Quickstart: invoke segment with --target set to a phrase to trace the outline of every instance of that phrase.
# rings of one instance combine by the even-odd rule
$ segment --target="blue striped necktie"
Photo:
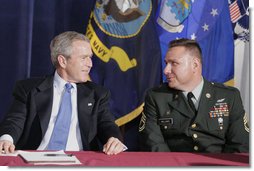
[[[71,120],[72,111],[71,96],[71,90],[73,87],[70,83],[66,83],[65,85],[65,89],[60,106],[57,117],[51,137],[48,145],[47,150],[65,150],[69,133],[69,131]]]

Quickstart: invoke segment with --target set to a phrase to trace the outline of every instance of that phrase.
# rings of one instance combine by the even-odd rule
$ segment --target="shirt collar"
[[[56,88],[56,89],[60,94],[65,88],[65,84],[68,82],[66,81],[62,78],[61,77],[57,72],[58,71],[55,71],[54,78],[54,88]],[[76,89],[76,84],[75,83],[71,83],[74,89]]]
[[[196,100],[199,100],[201,93],[204,83],[203,76],[202,79],[198,86],[192,91],[193,94]]]
[[[194,88],[192,92],[196,100],[199,100],[201,93],[204,83],[203,76],[202,79],[200,83],[199,83],[197,87]],[[187,96],[188,92],[183,92],[184,95],[187,99]]]

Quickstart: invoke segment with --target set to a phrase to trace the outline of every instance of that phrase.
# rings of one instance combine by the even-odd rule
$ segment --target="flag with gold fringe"
[[[97,0],[88,25],[86,33],[90,40],[94,54],[93,63],[94,66],[90,72],[91,80],[109,89],[111,93],[111,99],[110,104],[111,110],[116,119],[116,123],[120,126],[123,126],[139,116],[143,109],[145,92],[147,89],[159,84],[161,80],[161,57],[159,41],[156,32],[153,13],[153,4],[151,0],[131,0],[127,1],[123,0]],[[125,143],[131,151],[132,150],[131,143],[138,140],[137,139],[138,128],[138,124],[136,129],[129,129],[134,132],[128,133],[128,129],[124,129],[124,135]],[[129,137],[126,135],[132,135]]]

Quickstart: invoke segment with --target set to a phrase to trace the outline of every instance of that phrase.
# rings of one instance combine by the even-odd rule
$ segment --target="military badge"
[[[210,93],[206,93],[206,97],[209,98],[211,98],[211,94]]]
[[[166,115],[170,115],[171,111],[172,110],[168,110],[167,112],[166,110]]]
[[[219,128],[222,130],[223,128],[223,119],[224,118],[220,117],[218,119]]]
[[[209,113],[209,115],[211,118],[218,117],[229,116],[228,104],[226,103],[221,102],[217,102]]]
[[[218,103],[220,103],[224,101],[226,99],[225,98],[217,100]]]

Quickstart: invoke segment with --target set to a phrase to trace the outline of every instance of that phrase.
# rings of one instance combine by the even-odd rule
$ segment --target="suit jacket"
[[[204,86],[202,90],[197,115],[192,111],[186,99],[181,91],[176,90],[169,88],[167,84],[152,89],[147,92],[144,109],[139,128],[140,136],[140,149],[146,151],[174,151],[197,152],[248,152],[249,148],[249,128],[247,124],[247,118],[242,103],[239,91],[235,88],[225,86],[221,84],[211,83],[205,80],[204,81]]]
[[[45,134],[49,123],[53,101],[53,76],[47,76],[49,77],[24,80],[17,82],[13,93],[14,100],[9,111],[0,126],[0,136],[4,134],[10,134],[13,138],[17,149],[37,149],[41,142],[41,141]],[[100,143],[104,144],[111,136],[121,139],[121,134],[119,128],[114,122],[114,117],[110,112],[108,102],[110,95],[109,91],[100,86],[88,81],[89,82],[77,84],[77,95],[78,117],[82,142],[83,148],[85,150],[99,150]],[[92,106],[88,105],[90,102]]]

